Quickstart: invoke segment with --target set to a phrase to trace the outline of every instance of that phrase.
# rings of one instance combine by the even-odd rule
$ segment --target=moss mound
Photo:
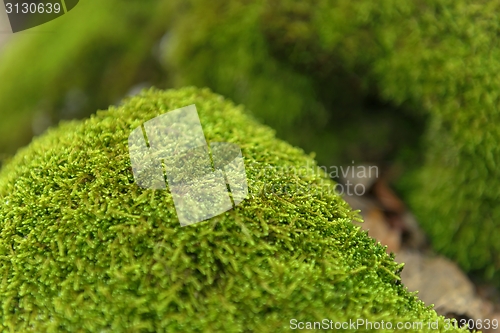
[[[4,330],[18,331],[127,332],[203,331],[218,332],[276,332],[289,330],[292,318],[305,323],[325,319],[336,321],[364,319],[371,321],[424,322],[424,332],[430,320],[443,327],[444,321],[398,283],[400,266],[383,249],[350,221],[357,217],[342,199],[331,191],[332,184],[315,169],[313,160],[300,150],[274,138],[273,131],[257,123],[240,108],[207,90],[186,89],[166,91],[149,90],[117,107],[102,111],[83,122],[67,122],[34,141],[2,169],[0,176],[0,324]],[[140,189],[134,182],[128,155],[127,138],[133,129],[157,115],[193,103],[197,106],[207,140],[233,142],[241,147],[247,168],[250,196],[234,209],[207,221],[180,228],[169,191]],[[278,185],[269,192],[267,184]],[[358,331],[370,330],[359,326]]]

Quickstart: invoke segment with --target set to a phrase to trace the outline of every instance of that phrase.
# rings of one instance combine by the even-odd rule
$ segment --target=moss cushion
[[[311,157],[275,137],[272,130],[258,123],[241,108],[207,90],[186,89],[165,91],[149,90],[87,120],[66,122],[37,139],[19,152],[0,173],[0,326],[7,331],[64,332],[271,332],[288,331],[292,326],[329,319],[334,323],[362,319],[372,322],[423,322],[425,332],[430,321],[444,327],[444,319],[420,301],[399,282],[400,265],[351,221],[359,218],[333,190],[333,183],[322,176]],[[142,189],[134,183],[128,152],[127,139],[132,130],[153,117],[190,104],[196,104],[207,141],[223,141],[238,144],[243,151],[250,195],[236,208],[206,221],[183,227],[179,224],[171,196],[167,190]],[[365,326],[358,326],[357,331],[371,330]]]

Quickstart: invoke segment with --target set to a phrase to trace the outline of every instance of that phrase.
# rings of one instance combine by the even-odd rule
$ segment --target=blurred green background
[[[25,32],[13,35],[0,49],[0,155],[5,162],[17,149],[63,119],[83,118],[147,87],[165,88],[192,85],[209,88],[247,107],[258,119],[274,128],[280,137],[315,154],[320,165],[331,166],[366,163],[400,170],[393,184],[409,205],[429,235],[435,249],[455,260],[466,270],[476,272],[500,285],[500,214],[499,195],[500,129],[499,116],[500,24],[495,14],[500,10],[500,3],[492,1],[471,2],[463,0],[382,0],[378,1],[318,0],[306,1],[208,0],[109,0],[105,1],[83,0],[76,8],[59,19]]]

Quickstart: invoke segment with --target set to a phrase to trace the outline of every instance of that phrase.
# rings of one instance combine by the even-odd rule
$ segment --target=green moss
[[[313,1],[303,2],[284,0],[270,2],[264,1],[215,1],[193,0],[190,5],[179,8],[179,18],[171,24],[169,43],[164,57],[175,86],[195,85],[206,86],[247,106],[261,121],[277,130],[278,136],[309,151],[315,151],[321,163],[329,165],[365,161],[379,162],[389,159],[403,147],[415,144],[414,138],[422,132],[422,118],[402,107],[396,107],[379,96],[378,87],[367,79],[371,62],[380,52],[371,32],[365,29],[356,10],[369,4],[358,1],[352,4],[346,1]],[[334,31],[338,37],[335,44],[323,34]]]
[[[302,321],[316,321],[326,318],[336,321],[363,319],[374,321],[439,321],[441,328],[444,321],[398,283],[401,266],[365,233],[351,223],[356,216],[342,199],[331,191],[333,184],[321,175],[311,159],[300,150],[275,138],[272,130],[259,124],[240,107],[209,91],[188,88],[168,91],[149,90],[117,107],[99,112],[88,120],[67,122],[50,131],[19,152],[0,173],[0,326],[9,331],[134,332],[195,331],[218,332],[270,332],[287,331],[292,317]],[[247,168],[250,196],[234,209],[212,219],[186,227],[180,227],[169,191],[142,189],[135,185],[128,156],[127,139],[130,132],[145,121],[173,109],[195,103],[208,140],[233,142],[241,147]],[[269,184],[278,185],[270,192]]]
[[[497,37],[500,29],[497,19],[492,14],[500,9],[498,3],[488,2],[479,7],[466,2],[437,1],[420,8],[414,8],[406,17],[419,15],[418,26],[414,23],[403,25],[393,45],[401,45],[383,62],[379,62],[378,71],[387,97],[398,100],[406,99],[430,113],[426,136],[425,166],[419,171],[417,188],[410,196],[412,206],[431,238],[435,248],[458,262],[465,269],[471,271],[480,270],[482,274],[500,286],[500,207],[498,203],[498,192],[500,188],[500,151],[499,147],[500,137],[498,101],[500,94],[497,88],[500,80],[497,74],[500,67],[500,44]]]
[[[114,0],[104,2],[93,0],[82,1],[66,15],[23,33],[16,34],[2,51],[0,57],[0,76],[2,80],[0,87],[0,132],[10,134],[0,136],[0,152],[14,153],[19,147],[28,143],[33,133],[32,124],[43,119],[38,127],[42,127],[47,122],[57,123],[61,119],[68,119],[87,116],[96,110],[115,103],[125,96],[131,87],[139,83],[160,84],[159,76],[164,76],[152,50],[165,31],[165,23],[168,19],[169,12],[169,3],[148,0],[137,2]]]

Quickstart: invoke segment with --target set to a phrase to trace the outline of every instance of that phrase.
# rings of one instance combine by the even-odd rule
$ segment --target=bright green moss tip
[[[335,321],[363,319],[374,321],[424,321],[424,332],[428,321],[439,321],[441,329],[444,321],[398,283],[400,266],[351,221],[356,216],[341,198],[325,189],[332,184],[313,170],[314,161],[300,150],[274,138],[273,131],[257,123],[240,108],[207,90],[186,89],[165,91],[149,90],[119,106],[98,113],[86,121],[65,123],[36,140],[20,152],[0,173],[0,325],[3,331],[65,332],[276,332],[289,330],[290,320],[317,321],[325,318]],[[194,103],[197,107],[207,140],[233,142],[241,147],[247,168],[250,196],[236,208],[208,221],[185,227],[179,225],[169,191],[141,189],[134,184],[128,154],[127,139],[130,132],[145,121],[171,110]],[[262,191],[264,184],[294,185],[297,192]],[[310,172],[293,173],[300,168]]]

